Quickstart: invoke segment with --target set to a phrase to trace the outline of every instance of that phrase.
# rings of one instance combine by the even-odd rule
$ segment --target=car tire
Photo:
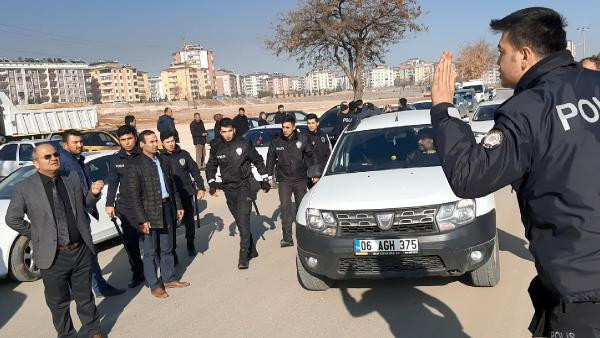
[[[492,254],[486,263],[477,269],[469,272],[469,276],[471,280],[472,285],[478,287],[492,287],[497,285],[500,279],[500,265],[499,252],[498,235],[494,239],[494,246]]]
[[[16,281],[25,282],[35,281],[41,277],[40,271],[33,260],[33,250],[30,239],[24,236],[19,236],[13,245],[9,260],[9,271],[10,277]]]
[[[298,254],[296,257],[297,273],[298,280],[300,284],[304,289],[312,291],[324,291],[329,289],[333,285],[333,281],[325,277],[315,275],[308,271],[303,265]]]

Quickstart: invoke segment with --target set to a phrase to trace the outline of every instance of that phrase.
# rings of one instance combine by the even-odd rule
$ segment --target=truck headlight
[[[306,212],[307,227],[311,230],[318,233],[326,235],[333,236],[336,234],[337,224],[332,212],[326,211],[321,211],[317,209],[312,208],[308,208]]]
[[[462,199],[458,201],[441,205],[436,215],[436,221],[440,231],[448,231],[471,222],[475,219],[476,213],[476,207],[475,200],[471,199]]]

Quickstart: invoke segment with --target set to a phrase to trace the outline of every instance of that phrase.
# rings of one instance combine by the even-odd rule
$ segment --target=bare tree
[[[308,66],[314,69],[321,69],[336,66],[340,67],[348,77],[354,90],[354,99],[362,98],[364,85],[362,79],[365,67],[384,63],[383,59],[389,46],[403,40],[408,33],[416,33],[428,28],[416,22],[422,12],[417,0],[301,0],[299,8],[280,15],[274,30],[274,36],[265,42],[267,48],[273,51],[278,56],[286,54],[290,57],[296,57],[301,68]]]
[[[483,40],[480,40],[460,47],[459,54],[456,64],[458,75],[461,80],[479,79],[487,71],[493,66],[497,58],[497,51],[487,42]]]

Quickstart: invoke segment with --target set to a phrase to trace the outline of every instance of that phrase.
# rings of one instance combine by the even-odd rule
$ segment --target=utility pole
[[[586,40],[585,33],[591,29],[588,27],[579,27],[581,28],[577,28],[577,31],[581,32],[582,38],[583,50],[582,59],[586,57],[587,56],[586,51]]]

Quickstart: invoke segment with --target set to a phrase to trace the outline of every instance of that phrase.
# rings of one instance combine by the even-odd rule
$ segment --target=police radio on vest
[[[599,111],[600,107],[600,101],[597,97],[592,97],[592,101],[585,99],[580,99],[576,105],[573,103],[567,103],[560,105],[556,106],[557,113],[560,120],[565,131],[567,131],[571,128],[568,120],[577,116],[577,115],[581,115],[582,118],[589,123],[596,123],[600,119],[600,115]]]

